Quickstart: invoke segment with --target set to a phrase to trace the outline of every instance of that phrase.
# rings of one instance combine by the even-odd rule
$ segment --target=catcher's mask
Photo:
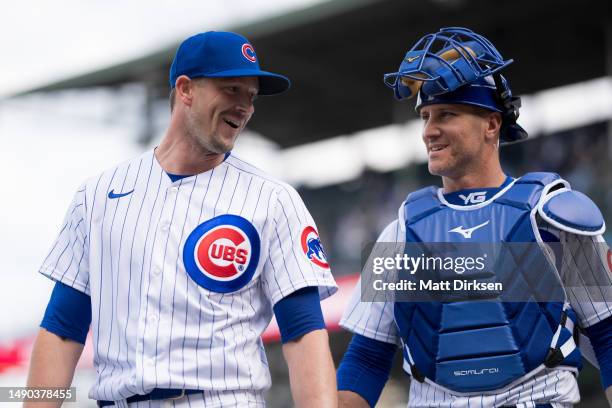
[[[524,140],[528,136],[526,131],[515,122],[519,118],[520,98],[513,96],[507,82],[498,72],[514,60],[504,60],[493,44],[484,37],[466,28],[452,27],[440,29],[437,33],[425,35],[408,51],[401,64],[398,71],[383,75],[385,84],[394,90],[395,97],[399,100],[418,96],[416,107],[417,112],[425,105],[445,103],[456,103],[467,104],[502,113],[502,128],[500,134],[500,144],[506,144]]]

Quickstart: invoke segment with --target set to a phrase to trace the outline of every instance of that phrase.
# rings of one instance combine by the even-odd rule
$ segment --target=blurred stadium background
[[[525,96],[520,122],[532,136],[528,142],[502,148],[503,166],[511,176],[537,170],[558,172],[597,202],[608,222],[612,221],[612,12],[609,0],[560,1],[544,0],[487,1],[483,0],[298,0],[274,2],[232,0],[221,2],[138,3],[103,2],[54,4],[55,15],[42,3],[29,9],[14,9],[0,17],[5,71],[0,82],[0,168],[5,173],[0,243],[2,265],[0,272],[0,386],[24,386],[31,346],[52,285],[36,271],[56,233],[75,188],[87,177],[157,144],[169,119],[167,74],[176,46],[186,35],[211,29],[240,31],[254,43],[263,67],[287,74],[294,86],[285,96],[259,99],[248,131],[240,139],[234,152],[298,188],[316,221],[333,271],[343,291],[323,303],[335,360],[337,364],[351,336],[337,328],[337,321],[359,271],[362,246],[374,240],[383,227],[396,216],[398,206],[410,190],[439,181],[428,174],[413,103],[397,103],[382,82],[382,74],[396,69],[407,48],[421,35],[444,26],[466,26],[488,37],[504,55],[515,60],[506,73],[515,94]],[[274,324],[265,335],[274,385],[268,396],[270,408],[291,406],[287,374]],[[409,380],[402,374],[399,352],[392,376],[378,407],[405,407]],[[596,370],[587,365],[579,377],[584,407],[607,407]],[[79,401],[71,406],[94,407],[86,394],[94,378],[91,347],[87,347],[75,377]],[[58,44],[53,34],[61,28],[73,40]],[[85,7],[90,7],[87,18],[78,20]]]

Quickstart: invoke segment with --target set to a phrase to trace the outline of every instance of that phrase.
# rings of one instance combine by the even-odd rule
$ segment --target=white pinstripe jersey
[[[553,369],[546,369],[512,388],[496,395],[484,395],[465,397],[452,395],[426,382],[410,381],[410,389],[408,406],[412,408],[439,407],[468,408],[486,408],[507,405],[516,405],[522,408],[531,408],[535,403],[552,401],[553,408],[569,407],[580,400],[579,390],[573,371],[561,367]],[[360,280],[344,313],[340,323],[341,326],[353,332],[376,340],[399,345],[401,344],[393,314],[393,303],[389,301],[373,302],[361,302],[361,280]],[[570,303],[577,315],[582,327],[588,327],[612,315],[612,303],[596,300],[584,300],[584,295],[580,300],[568,293]],[[402,207],[399,212],[399,218],[388,225],[379,236],[377,242],[389,243],[394,242],[401,243],[405,242],[405,232]],[[562,243],[581,240],[587,245],[603,241],[602,237],[584,237],[560,231],[547,224],[539,224],[539,229],[544,229],[558,237]],[[591,271],[573,271],[577,273],[587,274]],[[383,255],[379,250],[378,256]]]
[[[58,237],[41,268],[41,273],[91,296],[94,363],[97,370],[97,381],[90,391],[90,398],[101,400],[121,400],[136,394],[144,394],[157,387],[211,390],[218,393],[249,390],[258,395],[269,387],[271,380],[260,336],[271,320],[273,304],[289,294],[305,286],[318,286],[321,299],[335,292],[336,286],[324,257],[313,220],[296,191],[232,155],[218,166],[206,172],[172,182],[156,160],[152,150],[88,180],[75,194]]]

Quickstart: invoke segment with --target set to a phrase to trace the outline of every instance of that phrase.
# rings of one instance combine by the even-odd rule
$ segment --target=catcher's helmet
[[[502,127],[499,141],[504,144],[520,141],[528,137],[526,131],[516,123],[519,115],[520,97],[513,97],[507,82],[498,72],[514,60],[505,60],[493,45],[484,37],[466,28],[453,27],[440,29],[437,33],[425,35],[408,51],[397,72],[384,74],[384,83],[394,90],[395,97],[400,100],[418,95],[416,107],[417,113],[422,106],[443,103],[457,103],[473,105],[502,114]]]

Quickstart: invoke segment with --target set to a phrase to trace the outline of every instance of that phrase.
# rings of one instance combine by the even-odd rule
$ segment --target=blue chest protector
[[[426,381],[457,395],[493,393],[510,387],[543,368],[561,365],[579,369],[581,365],[581,356],[573,340],[573,322],[577,318],[565,302],[504,302],[497,301],[418,302],[395,302],[394,317],[402,340],[406,370],[418,381]],[[484,203],[460,208],[441,201],[436,187],[424,188],[409,195],[404,205],[406,242],[440,242],[521,243],[536,242],[537,227],[533,221],[540,198],[555,186],[564,187],[564,182],[554,173],[529,173],[505,188],[490,200]],[[522,268],[537,267],[532,263],[518,261],[512,272],[517,282],[529,275]],[[449,231],[458,226],[465,227],[483,225],[468,235]],[[527,290],[538,285],[525,285],[518,290]]]

